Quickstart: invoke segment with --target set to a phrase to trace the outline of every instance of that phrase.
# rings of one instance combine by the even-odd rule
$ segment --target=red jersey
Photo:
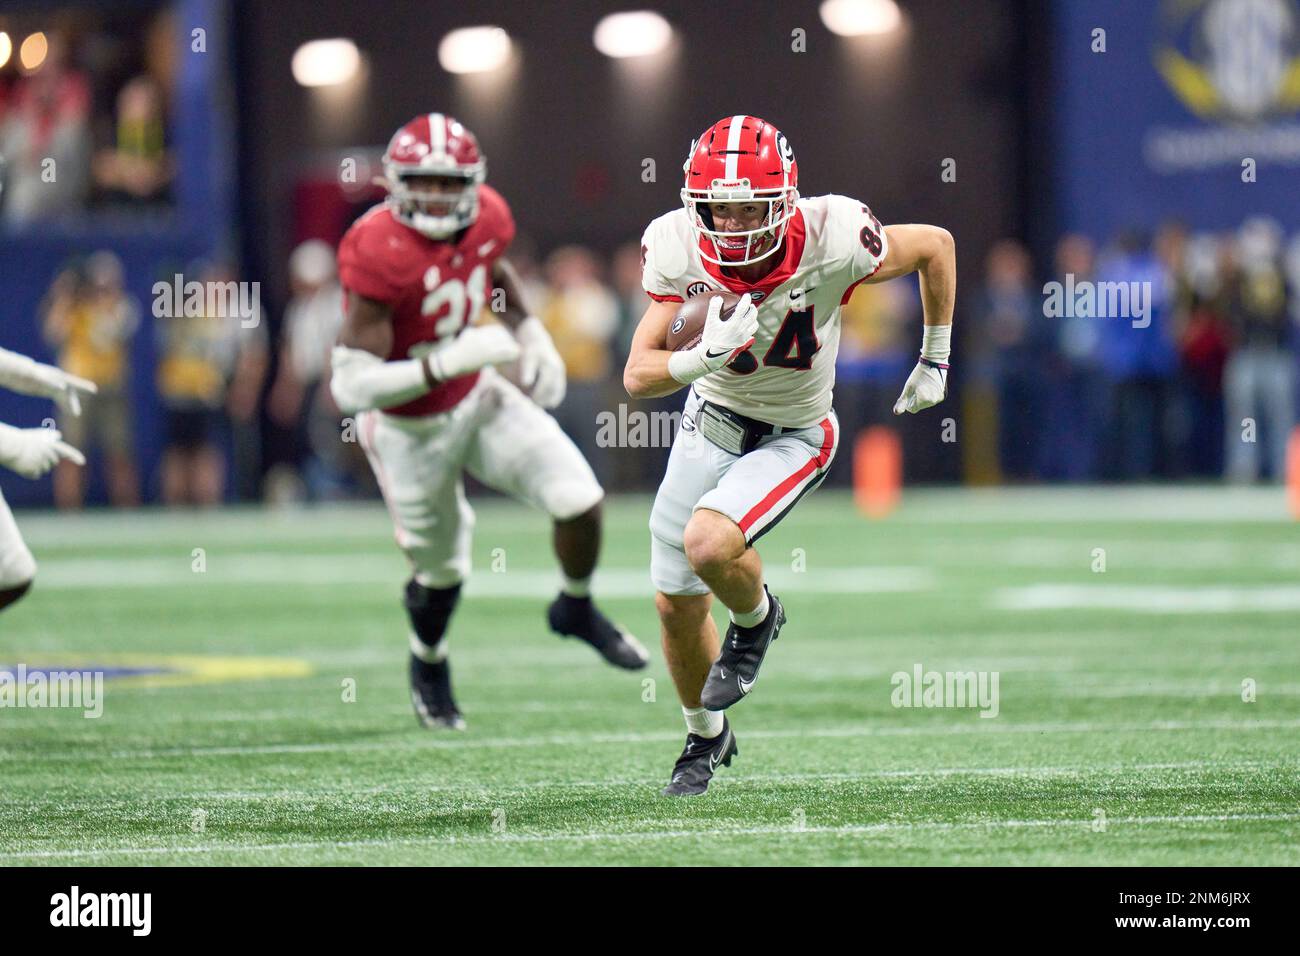
[[[355,293],[391,306],[394,337],[388,361],[423,357],[438,342],[455,336],[476,319],[491,295],[493,265],[513,240],[516,228],[507,202],[494,189],[484,184],[479,187],[479,213],[473,224],[452,240],[433,240],[394,220],[386,205],[376,206],[359,218],[344,235],[338,250],[338,274],[346,296]],[[393,415],[418,416],[443,412],[457,405],[477,382],[478,372],[441,383],[421,397],[384,411]]]

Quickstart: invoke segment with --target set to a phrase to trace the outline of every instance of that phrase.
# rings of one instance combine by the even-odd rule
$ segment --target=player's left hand
[[[914,413],[940,403],[946,395],[946,386],[948,367],[946,363],[933,363],[927,364],[926,360],[920,360],[909,376],[900,395],[893,408],[893,413],[898,416],[904,412]]]
[[[546,409],[554,408],[562,402],[567,388],[567,374],[565,364],[545,327],[537,317],[529,316],[514,330],[521,347],[519,366],[521,384],[539,406]]]

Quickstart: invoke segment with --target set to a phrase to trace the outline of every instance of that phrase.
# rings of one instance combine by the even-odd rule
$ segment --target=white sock
[[[737,626],[747,628],[754,627],[761,623],[767,616],[770,605],[766,588],[763,588],[761,602],[752,611],[742,614],[730,612],[730,618]]]
[[[438,663],[444,661],[448,658],[448,640],[445,635],[435,647],[431,647],[420,640],[414,632],[408,632],[410,650],[415,656],[426,663]]]
[[[569,596],[577,598],[585,598],[590,597],[591,576],[583,578],[572,578],[562,574],[562,592]]]
[[[683,706],[682,709],[689,732],[704,738],[715,738],[722,732],[724,723],[724,716],[722,712],[710,711],[702,707],[689,708]]]

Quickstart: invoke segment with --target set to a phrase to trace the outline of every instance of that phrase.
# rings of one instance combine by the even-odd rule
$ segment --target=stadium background
[[[806,194],[832,190],[864,198],[885,221],[940,222],[957,236],[961,265],[954,399],[946,409],[961,424],[960,441],[944,443],[924,419],[888,422],[902,433],[909,483],[1220,477],[1225,465],[1222,370],[1236,344],[1230,305],[1189,329],[1185,306],[1164,308],[1154,330],[1123,331],[1124,321],[1063,322],[1042,316],[1040,283],[1059,276],[1058,242],[1077,233],[1099,253],[1106,279],[1177,271],[1147,262],[1156,230],[1178,220],[1201,242],[1232,249],[1241,225],[1261,213],[1287,225],[1273,252],[1292,314],[1298,248],[1284,246],[1299,203],[1293,185],[1296,106],[1294,3],[1264,4],[1284,14],[1271,47],[1269,17],[1228,17],[1242,41],[1215,46],[1207,22],[1214,4],[1018,3],[905,3],[899,25],[877,36],[835,36],[812,4],[754,3],[719,7],[705,25],[687,2],[658,5],[674,32],[661,54],[616,60],[595,49],[591,31],[607,9],[602,3],[479,3],[470,17],[454,6],[394,2],[378,18],[349,3],[180,1],[173,3],[8,4],[0,17],[12,49],[0,74],[10,141],[45,121],[24,107],[24,89],[57,70],[89,95],[60,114],[81,144],[67,154],[43,206],[17,208],[18,179],[40,175],[27,154],[11,156],[0,272],[7,299],[0,344],[56,361],[60,357],[41,325],[57,274],[99,249],[121,259],[126,294],[141,320],[125,343],[133,482],[146,503],[165,497],[160,470],[166,432],[159,385],[164,333],[151,313],[153,283],[225,262],[235,278],[259,283],[262,323],[242,341],[246,369],[227,352],[211,433],[226,470],[225,500],[372,494],[356,456],[311,471],[312,449],[291,409],[269,415],[291,295],[289,253],[307,238],[331,243],[379,194],[367,185],[387,135],[408,117],[434,106],[455,113],[477,132],[489,157],[490,180],[511,201],[522,234],[515,253],[528,272],[535,306],[560,333],[576,386],[561,417],[613,489],[650,489],[661,457],[653,450],[596,448],[595,413],[625,404],[618,373],[640,305],[630,258],[644,223],[677,203],[679,160],[692,136],[727,110],[745,109],[781,125],[798,149]],[[851,432],[888,419],[889,398],[909,366],[920,318],[915,292],[863,288],[848,319],[837,402]],[[143,76],[161,90],[159,162],[171,170],[150,196],[123,195],[100,176],[102,154],[129,149],[121,90]],[[1254,41],[1279,57],[1280,78],[1261,67],[1244,92],[1246,119],[1223,96],[1208,108],[1167,79],[1171,51],[1214,84],[1213,62]],[[439,65],[439,44],[450,30],[478,23],[499,24],[511,37],[508,63],[493,71],[455,75]],[[305,41],[337,37],[354,40],[361,65],[343,84],[309,88],[295,81],[291,60]],[[1154,163],[1149,140],[1166,131],[1242,139],[1231,158]],[[65,66],[22,67],[23,39],[39,29],[63,40]],[[1260,474],[1268,478],[1269,448],[1291,429],[1275,405],[1260,408]],[[1,477],[7,499],[18,505],[50,505],[54,484]],[[45,417],[37,401],[0,395],[0,419],[30,425]],[[1258,156],[1257,182],[1243,183],[1239,159],[1270,134],[1274,147]],[[107,500],[102,456],[91,448],[89,502]],[[1094,52],[1096,27],[1105,29],[1105,52]],[[1283,329],[1287,365],[1295,366],[1289,331]]]
[[[616,61],[595,50],[592,31],[610,6],[594,3],[105,2],[0,5],[0,150],[7,162],[0,222],[0,345],[61,362],[60,322],[96,327],[124,381],[94,402],[87,509],[67,475],[32,483],[0,470],[0,486],[40,566],[32,593],[0,616],[0,673],[78,668],[107,675],[102,719],[66,707],[0,711],[0,756],[9,772],[0,812],[0,863],[552,863],[1290,864],[1297,864],[1297,541],[1271,448],[1293,425],[1298,3],[1294,0],[1027,2],[899,0],[899,25],[867,37],[833,34],[815,3],[654,4],[674,29],[667,51],[643,61]],[[847,490],[853,455],[762,544],[769,579],[792,614],[754,695],[732,714],[743,753],[698,802],[657,797],[682,740],[681,716],[658,648],[647,672],[618,673],[547,632],[541,612],[557,583],[545,518],[475,488],[474,569],[451,634],[465,734],[430,735],[411,719],[405,668],[404,565],[387,516],[316,381],[339,302],[313,239],[331,244],[377,194],[366,185],[387,135],[415,112],[451,110],[476,131],[522,231],[514,255],[569,361],[572,390],[560,417],[613,487],[595,593],[611,616],[653,645],[657,622],[646,574],[648,508],[663,449],[595,448],[596,414],[626,401],[617,372],[643,297],[636,287],[636,243],[647,220],[677,204],[678,168],[692,135],[733,110],[762,114],[791,136],[808,194],[835,190],[867,200],[885,221],[934,221],[956,235],[960,270],[953,393],[937,410],[895,420],[888,413],[920,341],[914,279],[859,289],[847,313],[836,400],[847,433],[884,422],[902,441],[906,482],[899,506],[884,518],[859,515]],[[1047,316],[1041,285],[1066,273],[1177,289],[1144,329],[1120,319]],[[153,283],[176,275],[258,282],[260,325],[205,315],[193,324],[153,316]],[[960,706],[898,707],[890,677],[920,669],[1002,676],[997,719]],[[439,59],[446,34],[495,23],[511,37],[509,65],[488,74],[450,74]],[[300,86],[292,62],[308,40],[353,41],[359,69],[339,87]],[[186,480],[169,481],[168,421],[178,410],[203,425],[215,449]],[[1228,381],[1270,367],[1248,404],[1260,442],[1229,428]],[[0,390],[0,421],[37,426],[52,405]],[[888,0],[855,0],[877,27],[889,23]],[[56,181],[39,178],[45,152],[58,155]],[[230,508],[163,508],[207,496]],[[127,448],[115,472],[99,444]],[[346,46],[313,65],[346,66]],[[1192,234],[1180,256],[1176,219]]]

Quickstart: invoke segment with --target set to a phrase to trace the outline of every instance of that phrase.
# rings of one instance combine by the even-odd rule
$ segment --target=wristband
[[[952,324],[945,325],[926,325],[923,330],[923,341],[921,351],[922,357],[938,363],[944,363],[949,359]]]

